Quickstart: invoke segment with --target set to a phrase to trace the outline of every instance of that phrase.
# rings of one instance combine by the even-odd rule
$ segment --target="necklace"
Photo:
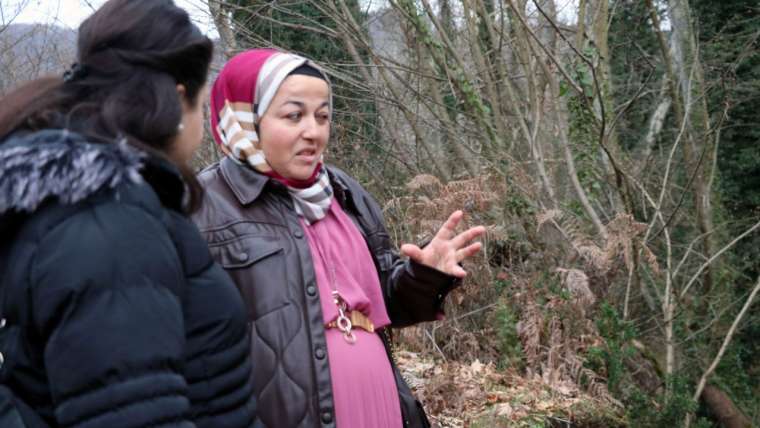
[[[343,338],[350,344],[354,344],[356,341],[356,337],[352,330],[353,326],[351,321],[346,315],[347,309],[347,304],[337,289],[335,278],[335,268],[334,264],[328,264],[327,258],[325,256],[320,244],[316,238],[313,243],[317,250],[318,254],[324,265],[328,267],[329,275],[329,286],[331,290],[331,294],[333,301],[337,308],[338,312],[338,316],[336,320],[336,326],[343,334]]]

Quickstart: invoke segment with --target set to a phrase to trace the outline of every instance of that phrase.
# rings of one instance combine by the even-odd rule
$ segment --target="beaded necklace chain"
[[[345,315],[348,310],[347,304],[337,289],[337,285],[335,279],[335,268],[334,264],[328,263],[320,244],[316,238],[314,242],[318,254],[324,265],[328,267],[329,275],[329,286],[331,290],[331,296],[338,310],[338,316],[336,320],[336,326],[343,334],[343,338],[350,344],[354,344],[356,341],[356,337],[352,330],[353,326],[351,320]]]

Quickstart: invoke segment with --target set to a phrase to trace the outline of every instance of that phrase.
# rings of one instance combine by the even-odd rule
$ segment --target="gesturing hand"
[[[412,244],[405,244],[401,246],[401,252],[418,263],[423,264],[458,278],[464,278],[467,273],[458,263],[476,254],[483,247],[479,241],[468,245],[469,242],[485,233],[486,229],[482,226],[476,226],[456,235],[455,229],[463,217],[463,211],[457,210],[451,215],[438,231],[430,243],[422,249]]]

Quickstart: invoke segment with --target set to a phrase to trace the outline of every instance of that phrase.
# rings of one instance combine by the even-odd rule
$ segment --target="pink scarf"
[[[280,52],[272,49],[253,49],[241,53],[230,59],[221,71],[215,82],[211,91],[211,120],[213,136],[217,144],[227,147],[231,158],[240,164],[245,165],[286,185],[293,200],[296,212],[310,224],[324,218],[331,204],[333,194],[327,173],[320,161],[309,180],[296,180],[285,178],[272,169],[264,156],[256,128],[261,117],[266,111],[280,86],[292,71],[303,65],[309,65],[320,72],[329,85],[329,80],[320,67],[307,59],[293,54]],[[330,93],[330,111],[332,111],[332,97]]]

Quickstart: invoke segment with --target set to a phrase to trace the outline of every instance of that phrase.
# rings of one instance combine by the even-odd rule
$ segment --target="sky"
[[[13,22],[20,23],[51,23],[76,29],[83,19],[90,15],[94,9],[103,4],[106,0],[0,0],[0,25],[8,24],[13,17]],[[174,0],[177,5],[187,10],[192,19],[204,33],[213,38],[217,37],[217,32],[207,8],[206,0]],[[565,22],[574,20],[578,0],[559,0],[556,2],[560,18]],[[372,9],[385,2],[376,0],[364,0],[363,4]]]
[[[12,18],[14,23],[49,23],[76,29],[80,23],[96,9],[106,1],[104,0],[0,0],[0,25],[9,23]],[[204,0],[175,0],[175,4],[187,10],[193,20],[201,30],[212,37],[217,34]]]

